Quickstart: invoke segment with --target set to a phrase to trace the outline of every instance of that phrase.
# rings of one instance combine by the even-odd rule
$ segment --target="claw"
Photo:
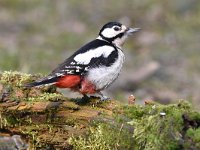
[[[100,101],[105,101],[110,100],[110,98],[105,96],[100,98],[102,100]]]

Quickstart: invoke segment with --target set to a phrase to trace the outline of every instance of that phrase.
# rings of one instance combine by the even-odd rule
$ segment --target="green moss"
[[[194,112],[196,111],[192,112],[188,114],[187,114],[191,121],[192,120],[198,120],[196,121],[200,120],[200,116],[199,112]]]
[[[73,126],[72,127],[76,125],[77,123],[77,119],[73,118],[68,118],[70,119],[66,119],[64,123],[69,126]]]
[[[135,127],[134,134],[133,136],[137,147],[142,150],[153,150],[158,149],[156,150],[167,149],[176,149],[177,146],[178,148],[179,140],[181,140],[180,133],[181,129],[181,125],[176,123],[176,119],[175,118],[167,117],[162,117],[158,114],[159,115],[148,116],[150,117],[145,117],[141,120],[135,120],[129,123]],[[166,145],[164,144],[167,143]]]
[[[4,71],[1,75],[0,81],[4,84],[15,86],[21,86],[23,85],[25,81],[29,80],[31,76],[30,74],[27,74],[15,71]]]
[[[200,124],[200,113],[193,110],[189,102],[181,100],[176,104],[163,105],[156,103],[152,104],[143,106],[142,105],[124,106],[121,107],[117,110],[115,110],[115,119],[113,119],[114,123],[110,123],[106,122],[106,126],[104,123],[100,123],[95,126],[90,127],[88,134],[84,136],[72,137],[70,138],[69,143],[76,149],[84,150],[87,149],[91,150],[104,149],[127,149],[150,150],[166,150],[191,149],[191,144],[193,149],[199,149],[200,132],[199,128]],[[127,123],[134,127],[134,133],[129,132],[131,127],[126,125],[122,133],[121,126],[118,126],[119,122],[122,124],[127,124],[125,123],[128,119],[132,120]]]
[[[37,95],[34,97],[29,97],[26,99],[24,100],[32,102],[41,101],[56,101],[60,100],[64,98],[60,93],[43,93],[39,95]]]
[[[8,122],[6,118],[4,117],[3,116],[1,112],[0,115],[0,129],[1,129],[8,126]]]
[[[39,140],[38,135],[39,131],[43,128],[41,126],[35,125],[31,125],[33,126],[28,126],[21,131],[22,133],[30,138],[31,146],[32,149],[35,149],[39,144],[40,146],[40,138]]]
[[[1,112],[0,119],[0,129],[12,127],[16,127],[22,125],[22,124],[25,125],[25,124],[27,125],[32,123],[31,118],[25,117],[22,116],[26,113],[24,112],[20,112],[13,110],[11,110],[7,111],[5,110]]]
[[[71,137],[69,140],[69,142],[72,146],[73,144],[73,149],[78,150],[101,150],[120,149],[124,149],[128,150],[133,148],[132,145],[132,138],[129,132],[123,129],[123,123],[120,129],[106,124],[101,123],[94,127],[90,127],[88,134],[85,136]]]
[[[200,128],[194,129],[190,128],[187,130],[186,137],[187,141],[185,141],[184,146],[186,149],[191,149],[193,148],[200,149]]]
[[[3,93],[7,93],[7,98],[8,100],[17,101],[27,101],[31,102],[42,101],[52,101],[65,100],[64,96],[56,91],[56,88],[53,86],[45,86],[38,88],[25,88],[23,85],[27,83],[31,82],[39,78],[41,78],[41,75],[32,75],[18,72],[14,71],[15,72],[9,71],[4,71],[0,76],[0,81],[3,85]]]
[[[133,135],[135,143],[135,147],[140,150],[156,150],[154,149],[160,150],[164,150],[179,149],[184,146],[180,143],[183,141],[182,137],[184,133],[183,129],[184,125],[183,115],[186,113],[193,114],[192,119],[196,118],[196,119],[200,117],[199,113],[193,111],[190,104],[186,101],[179,101],[179,103],[177,104],[172,104],[166,105],[156,104],[143,106],[137,105],[129,107],[127,105],[124,110],[125,114],[133,120],[128,123],[131,124],[134,128],[134,133]]]
[[[13,115],[7,115],[6,118],[7,121],[9,126],[14,126],[18,124],[19,123],[19,119],[17,118]]]

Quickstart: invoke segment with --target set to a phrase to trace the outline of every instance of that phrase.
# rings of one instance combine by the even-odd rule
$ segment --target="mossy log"
[[[113,112],[120,105],[115,101],[107,101],[103,102],[96,98],[92,98],[87,101],[82,101],[81,98],[73,99],[69,99],[64,96],[60,93],[56,91],[55,87],[51,86],[46,87],[30,88],[23,87],[23,84],[30,82],[40,77],[40,75],[34,76],[17,72],[5,72],[0,75],[1,79],[0,90],[1,95],[0,100],[0,136],[5,137],[0,141],[4,141],[6,145],[5,138],[6,137],[10,137],[10,141],[16,138],[10,136],[20,135],[25,144],[13,143],[13,147],[17,146],[17,147],[25,150],[28,144],[29,149],[72,149],[72,145],[69,144],[69,138],[79,136],[87,133],[91,126],[95,126],[101,122],[102,123],[118,126],[115,120],[115,116]],[[0,143],[0,150],[1,148],[1,144],[4,148],[7,146]],[[9,142],[9,146],[11,142]]]
[[[146,105],[138,105],[134,104],[133,96],[129,100],[129,105],[123,105],[113,100],[105,101],[101,101],[97,98],[93,98],[82,102],[80,98],[74,99],[70,99],[57,92],[54,86],[31,88],[22,87],[24,84],[40,77],[40,75],[36,76],[29,75],[16,72],[5,72],[0,75],[0,125],[0,149],[8,150],[19,149],[63,149],[90,150],[128,149],[150,150],[193,149],[200,149],[200,113],[194,110],[187,101],[180,101],[176,104],[164,105],[146,100]]]

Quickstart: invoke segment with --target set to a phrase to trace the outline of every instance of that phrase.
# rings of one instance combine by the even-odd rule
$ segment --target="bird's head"
[[[112,43],[118,47],[122,47],[122,46],[124,43],[127,37],[133,33],[138,31],[141,29],[139,28],[131,28],[127,27],[124,25],[118,22],[110,22],[106,24],[101,28],[101,29],[99,33],[99,35],[98,39],[101,39],[109,42]]]

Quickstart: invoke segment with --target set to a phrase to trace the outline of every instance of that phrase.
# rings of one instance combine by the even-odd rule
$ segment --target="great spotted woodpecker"
[[[60,88],[68,88],[74,91],[78,91],[85,96],[88,94],[99,94],[101,97],[101,99],[106,99],[101,92],[103,90],[116,80],[119,74],[123,64],[124,60],[124,54],[122,50],[122,47],[127,37],[133,33],[138,31],[140,28],[129,28],[122,24],[118,22],[109,22],[102,27],[99,33],[99,36],[94,40],[88,43],[82,47],[71,56],[67,59],[55,69],[47,76],[37,81],[30,83],[25,86],[30,87],[45,85],[49,85],[52,84]]]

